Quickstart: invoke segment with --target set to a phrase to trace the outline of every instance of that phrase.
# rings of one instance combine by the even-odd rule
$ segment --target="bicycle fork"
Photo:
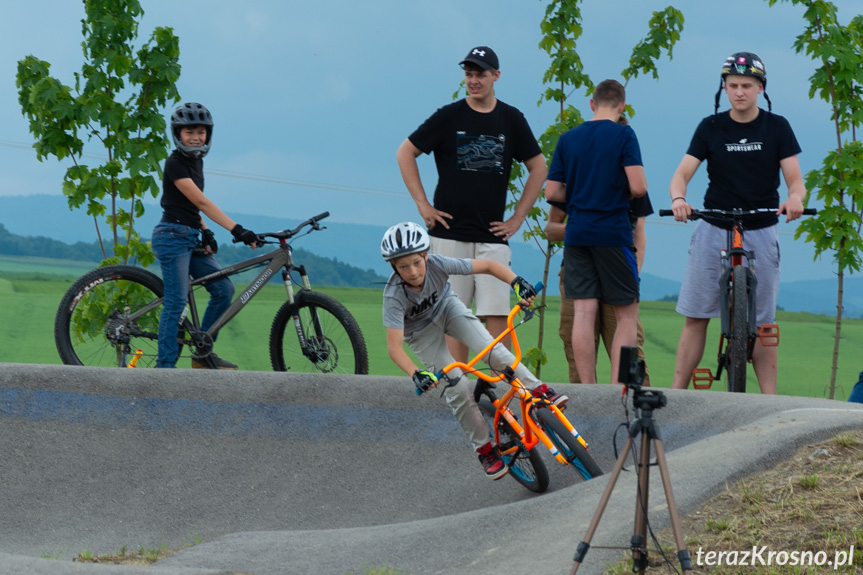
[[[518,435],[523,445],[507,449],[503,454],[507,454],[518,449],[532,450],[540,441],[558,462],[566,465],[570,464],[547,435],[539,427],[534,418],[529,415],[529,411],[536,408],[533,404],[543,401],[537,398],[533,398],[525,388],[521,387],[517,393],[524,399],[522,418],[526,423],[526,427],[522,427],[510,409],[506,408],[499,412]],[[583,438],[563,415],[557,406],[550,404],[546,407],[551,409],[572,435],[587,449],[587,444]],[[494,400],[496,406],[502,400]],[[497,415],[494,422],[497,429]],[[496,439],[499,444],[499,438]]]
[[[287,298],[293,312],[292,316],[301,350],[304,356],[316,363],[320,361],[327,361],[327,351],[318,343],[324,340],[324,334],[320,319],[314,306],[309,306],[311,325],[314,333],[307,336],[300,317],[300,306],[296,305],[296,300],[293,287],[293,283],[289,272],[286,268],[282,273],[283,282],[286,288]],[[308,275],[304,266],[300,265],[294,268],[300,273],[302,289],[308,291],[312,291]]]
[[[757,278],[755,274],[755,254],[740,247],[721,251],[721,266],[722,272],[719,283],[721,287],[720,315],[721,323],[721,333],[717,358],[718,367],[715,376],[709,368],[695,368],[692,378],[693,387],[697,389],[709,389],[713,381],[720,379],[724,370],[730,363],[730,352],[733,338],[732,311],[734,287],[733,278],[733,269],[739,266],[743,266],[746,284],[747,333],[746,354],[746,363],[751,363],[756,339],[764,346],[779,346],[779,327],[775,324],[766,324],[756,328],[756,308]],[[742,261],[745,256],[750,266],[742,265]]]

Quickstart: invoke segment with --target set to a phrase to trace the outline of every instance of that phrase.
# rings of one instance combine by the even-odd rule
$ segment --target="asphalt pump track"
[[[111,369],[0,363],[0,573],[36,575],[363,574],[369,569],[389,567],[411,575],[442,574],[494,575],[524,573],[569,574],[577,545],[584,537],[609,476],[579,482],[573,472],[546,458],[552,482],[546,494],[532,495],[510,478],[489,482],[443,400],[436,391],[417,398],[407,377],[315,375],[238,371]],[[785,460],[800,446],[863,425],[863,405],[811,398],[665,390],[669,405],[656,411],[679,515],[691,512],[730,482]],[[567,414],[590,443],[591,452],[603,471],[610,472],[625,436],[621,386],[551,384],[571,397]],[[632,534],[635,505],[635,473],[624,472],[618,481],[579,573],[598,574],[622,552],[596,549],[600,546],[626,546]],[[71,559],[84,550],[96,555],[191,545],[149,567],[75,563]],[[657,468],[651,474],[650,523],[655,531],[668,525],[669,518]]]

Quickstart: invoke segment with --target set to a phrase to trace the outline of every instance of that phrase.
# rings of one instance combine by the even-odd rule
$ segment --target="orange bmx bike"
[[[756,297],[757,281],[755,269],[755,251],[744,249],[743,240],[746,220],[777,212],[774,208],[759,208],[752,210],[693,209],[690,216],[693,220],[705,217],[729,222],[731,226],[727,233],[728,239],[727,249],[721,250],[720,307],[721,333],[717,358],[718,364],[716,375],[708,368],[693,369],[692,382],[695,389],[709,389],[714,381],[721,378],[723,370],[727,370],[727,388],[729,392],[746,393],[747,364],[751,363],[753,350],[757,339],[764,346],[777,346],[779,342],[779,327],[773,324],[756,327]],[[816,209],[806,208],[802,215],[813,215],[817,213]],[[672,210],[664,209],[659,212],[660,216],[674,215]]]
[[[435,373],[435,377],[453,386],[461,376],[447,375],[454,369],[459,368],[465,373],[479,377],[473,393],[479,407],[489,423],[490,429],[513,478],[529,490],[538,493],[545,492],[549,483],[549,476],[539,450],[535,449],[540,443],[545,446],[557,462],[572,468],[581,479],[588,480],[603,474],[589,453],[587,443],[557,406],[543,398],[534,397],[515,375],[514,370],[521,360],[521,349],[514,329],[534,317],[538,308],[523,308],[519,303],[510,312],[507,319],[507,329],[467,363],[454,362]],[[474,365],[489,354],[493,347],[510,333],[514,362],[493,375],[474,369]],[[499,399],[496,394],[496,382],[505,381],[510,387]],[[514,325],[514,318],[522,310],[525,315],[518,324]],[[540,282],[536,287],[538,293],[544,285]],[[516,406],[510,408],[511,402],[517,402]]]

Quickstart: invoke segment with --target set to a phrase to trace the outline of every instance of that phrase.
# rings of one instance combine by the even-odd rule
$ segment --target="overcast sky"
[[[474,45],[491,45],[499,55],[502,73],[495,90],[498,98],[522,109],[537,136],[554,120],[554,105],[537,106],[549,58],[538,46],[545,2],[537,0],[499,0],[495,2],[376,0],[370,2],[269,0],[146,1],[138,39],[145,41],[156,26],[171,26],[180,40],[182,73],[178,86],[183,101],[200,101],[212,111],[215,123],[213,147],[205,162],[207,195],[226,211],[301,219],[328,209],[333,222],[386,224],[418,217],[394,162],[396,149],[406,136],[438,107],[450,102],[463,76],[457,64]],[[634,45],[645,35],[650,14],[670,4],[682,10],[687,22],[670,62],[664,55],[659,64],[660,80],[642,76],[630,82],[626,97],[637,113],[632,123],[640,141],[654,208],[668,205],[668,183],[700,119],[712,113],[721,62],[734,51],[754,51],[765,61],[773,110],[789,119],[803,150],[800,159],[804,172],[817,167],[835,142],[827,105],[807,97],[814,63],[791,47],[804,25],[801,8],[782,2],[770,8],[766,0],[589,0],[582,3],[584,33],[577,47],[591,79],[619,78]],[[69,0],[5,1],[0,38],[0,195],[59,194],[65,166],[52,159],[39,164],[31,147],[33,141],[18,104],[15,77],[17,61],[31,54],[52,64],[52,74],[70,86],[82,65],[81,36],[82,3]],[[863,10],[862,0],[835,1],[843,24]],[[689,188],[689,198],[699,207],[706,183],[703,166]],[[431,157],[419,158],[425,185],[431,195],[436,179]],[[572,102],[588,117],[587,97],[574,93]],[[651,217],[647,233],[675,224]],[[829,275],[831,266],[824,264],[811,275]]]

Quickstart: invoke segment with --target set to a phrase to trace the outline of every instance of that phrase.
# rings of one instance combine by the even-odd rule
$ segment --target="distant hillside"
[[[92,220],[81,211],[70,213],[62,196],[36,195],[32,196],[0,196],[0,221],[11,234],[28,237],[24,243],[40,247],[38,255],[65,258],[66,246],[77,242],[92,243],[95,239]],[[338,264],[372,272],[381,281],[390,274],[390,268],[379,256],[380,239],[390,222],[381,222],[365,225],[343,223],[328,219],[321,222],[326,229],[296,239],[293,244],[299,261],[301,253],[313,254]],[[779,306],[786,310],[835,315],[836,295],[836,279],[785,281],[780,290]],[[541,280],[545,261],[541,251],[533,245],[510,241],[513,252],[513,269],[531,281]],[[274,231],[293,227],[314,214],[300,214],[291,219],[229,213],[232,218],[257,231]],[[642,299],[646,301],[673,298],[679,292],[680,281],[643,273],[641,285]],[[845,317],[863,317],[863,278],[845,278]],[[138,227],[145,238],[161,217],[159,205],[149,205]],[[548,294],[558,295],[558,275],[562,256],[558,253],[552,259],[549,270]],[[669,253],[665,259],[676,259],[670,250],[680,248],[674,244],[682,241],[658,237],[650,243],[649,251],[660,247]],[[215,235],[226,251],[220,256],[226,264],[231,235],[218,228]],[[316,263],[314,282],[324,285]],[[684,244],[688,245],[688,231],[683,229],[685,238]],[[332,218],[337,217],[339,208],[334,208]],[[29,236],[48,236],[44,239],[35,239]],[[662,232],[667,227],[658,227],[656,232]],[[50,244],[45,239],[61,240]]]
[[[21,236],[10,232],[0,222],[0,255],[20,256],[36,258],[50,257],[56,259],[87,262],[91,262],[95,265],[103,259],[101,251],[96,243],[77,242],[73,245],[42,236]],[[364,270],[337,260],[316,255],[297,247],[293,253],[296,262],[307,267],[311,281],[316,285],[362,287],[373,287],[381,285],[387,278],[370,269]],[[224,245],[219,247],[218,259],[222,265],[229,265],[247,259],[253,255],[250,249],[244,246]],[[158,273],[158,265],[155,265],[153,271]]]

